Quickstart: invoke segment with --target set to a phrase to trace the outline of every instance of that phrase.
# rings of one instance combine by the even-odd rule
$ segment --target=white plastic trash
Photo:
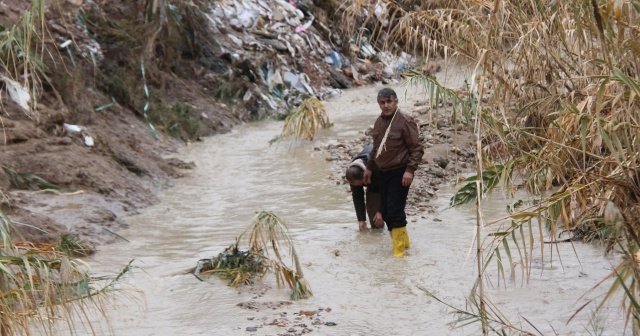
[[[6,89],[11,99],[20,106],[27,112],[31,112],[30,105],[31,98],[28,89],[17,82],[5,76],[1,76],[0,78],[4,81],[6,85]]]
[[[94,141],[93,137],[89,135],[85,135],[84,138],[84,144],[89,147],[93,147],[94,145]]]
[[[66,131],[73,133],[77,133],[82,131],[83,129],[83,127],[76,125],[64,123],[63,126]]]

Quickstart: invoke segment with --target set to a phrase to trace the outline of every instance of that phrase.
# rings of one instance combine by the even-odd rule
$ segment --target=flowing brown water
[[[330,167],[322,152],[313,149],[335,139],[350,138],[372,123],[379,111],[374,99],[378,86],[348,91],[325,104],[335,127],[322,133],[314,143],[269,146],[268,141],[279,133],[282,122],[266,121],[247,124],[188,147],[179,154],[181,159],[195,162],[198,166],[171,189],[164,191],[159,204],[130,219],[131,228],[119,233],[131,241],[104,246],[89,262],[96,273],[112,272],[134,258],[136,267],[124,280],[123,285],[139,289],[140,294],[124,291],[125,295],[137,297],[139,301],[116,300],[108,313],[114,335],[270,335],[287,334],[287,328],[264,326],[251,333],[246,327],[258,326],[286,314],[293,319],[294,312],[330,307],[331,311],[320,314],[325,322],[336,322],[335,326],[315,326],[303,320],[318,335],[477,335],[478,325],[452,331],[447,324],[453,320],[450,310],[427,296],[421,289],[427,289],[453,305],[463,307],[474,281],[475,261],[468,253],[472,243],[475,221],[475,208],[445,209],[453,187],[444,187],[434,203],[439,210],[436,214],[414,219],[408,226],[413,245],[409,255],[402,259],[392,258],[388,232],[358,233],[351,199],[344,186],[329,181]],[[296,240],[305,274],[316,296],[278,309],[249,310],[236,305],[253,299],[259,302],[288,300],[289,291],[276,289],[269,275],[264,279],[271,287],[264,296],[226,286],[225,282],[214,277],[202,282],[184,272],[199,259],[216,255],[229,245],[248,224],[255,211],[270,210],[287,221]],[[537,255],[529,284],[523,287],[519,280],[503,289],[489,289],[489,296],[514,323],[531,330],[520,316],[524,316],[545,334],[588,335],[588,310],[567,326],[566,321],[586,299],[580,296],[607,275],[613,261],[592,245],[574,244],[580,259],[575,258],[571,244],[560,244],[559,248],[563,263],[561,268],[554,250],[553,266],[547,252],[544,259]],[[614,307],[606,310],[598,320],[605,328],[603,335],[622,335],[621,312]],[[484,205],[487,220],[498,217],[509,202],[498,194]],[[409,92],[409,100],[401,102],[401,106],[409,106],[419,95]]]

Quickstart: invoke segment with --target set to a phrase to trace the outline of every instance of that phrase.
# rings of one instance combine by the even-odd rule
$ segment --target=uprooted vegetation
[[[481,173],[471,178],[452,199],[452,206],[469,202],[499,186],[508,191],[525,189],[535,196],[535,200],[514,202],[506,227],[495,228],[488,243],[485,268],[494,260],[502,270],[505,253],[512,257],[510,250],[516,250],[526,275],[531,264],[530,246],[522,243],[537,239],[531,224],[546,229],[553,241],[559,239],[561,233],[570,233],[569,238],[604,242],[607,250],[622,253],[622,261],[611,273],[612,288],[603,301],[610,299],[618,291],[625,293],[628,323],[634,334],[640,332],[638,296],[640,280],[639,253],[640,194],[637,126],[640,91],[640,50],[637,37],[640,32],[640,3],[636,1],[593,1],[571,2],[543,1],[383,1],[374,2],[354,0],[332,5],[344,9],[344,27],[381,48],[413,51],[427,58],[439,54],[466,60],[478,65],[470,84],[473,101],[472,110],[479,139]],[[434,88],[440,85],[431,79],[424,84]]]
[[[259,211],[254,217],[248,228],[240,234],[237,240],[216,257],[199,260],[197,265],[192,271],[193,275],[215,274],[229,281],[229,285],[236,286],[252,284],[256,280],[263,277],[270,271],[274,273],[278,287],[288,286],[291,290],[291,299],[295,300],[308,298],[313,295],[309,285],[304,277],[300,261],[295,249],[293,240],[284,221],[270,211]],[[240,244],[245,236],[249,250],[240,250]],[[285,260],[290,255],[292,266],[288,266]]]

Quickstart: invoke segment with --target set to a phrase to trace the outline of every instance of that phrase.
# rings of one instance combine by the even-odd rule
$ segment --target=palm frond
[[[452,110],[451,121],[454,124],[459,121],[465,124],[473,124],[472,120],[475,113],[475,109],[477,105],[472,95],[468,94],[464,97],[462,93],[457,92],[444,86],[438,82],[436,78],[414,70],[409,70],[404,74],[405,80],[405,85],[421,88],[425,93],[428,99],[431,108],[429,117],[429,121],[433,122],[433,115],[431,111],[442,106],[451,106]]]
[[[274,274],[279,287],[288,286],[292,291],[291,296],[293,300],[305,299],[313,295],[309,285],[303,274],[302,268],[291,237],[284,221],[270,211],[260,211],[253,218],[247,229],[241,233],[237,240],[215,258],[200,260],[193,271],[194,274],[214,273],[228,279],[231,286],[238,286],[252,283],[257,279],[262,278],[270,269]],[[248,250],[241,250],[238,245],[246,236]],[[286,262],[286,256],[290,256],[291,260],[290,264]]]
[[[285,119],[282,131],[280,135],[269,142],[272,143],[289,138],[307,140],[313,140],[318,130],[322,128],[327,128],[331,126],[327,113],[322,102],[315,97],[311,97],[304,100],[301,105],[293,110]]]

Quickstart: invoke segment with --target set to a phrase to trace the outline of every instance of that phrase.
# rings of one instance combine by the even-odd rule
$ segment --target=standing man
[[[388,87],[378,91],[377,101],[382,112],[375,122],[372,133],[373,141],[373,148],[363,178],[365,184],[371,183],[371,179],[373,167],[377,167],[379,176],[381,193],[381,211],[383,219],[391,235],[393,243],[393,255],[397,257],[403,256],[405,249],[409,249],[410,243],[406,228],[407,223],[405,209],[409,188],[413,180],[414,173],[421,161],[423,154],[423,148],[419,140],[419,133],[417,124],[411,117],[399,111],[397,93]]]
[[[366,187],[366,193],[363,181],[363,176],[373,148],[373,144],[369,144],[364,147],[362,151],[353,158],[346,171],[346,178],[350,185],[354,207],[355,209],[360,231],[366,230],[366,217],[368,217],[372,229],[382,229],[384,224],[380,210],[381,203],[380,198],[380,191],[377,172],[373,169],[372,174],[371,181]]]

